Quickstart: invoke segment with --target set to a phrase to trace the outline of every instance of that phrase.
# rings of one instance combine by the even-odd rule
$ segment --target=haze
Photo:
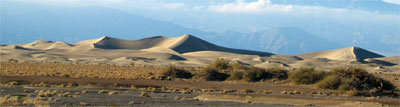
[[[155,36],[177,37],[186,34],[190,34],[213,43],[226,47],[293,55],[297,54],[355,46],[370,50],[386,56],[394,56],[400,54],[400,0],[337,0],[333,1],[327,0],[323,1],[317,0],[220,0],[194,1],[172,0],[57,0],[1,0],[1,23],[0,44],[11,44],[28,43],[37,40],[44,40],[61,41],[72,43],[84,40],[109,36],[131,40]]]

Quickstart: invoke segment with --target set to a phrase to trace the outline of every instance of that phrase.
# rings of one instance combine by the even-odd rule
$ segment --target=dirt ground
[[[202,101],[191,99],[199,95],[197,94],[187,94],[164,92],[148,92],[150,97],[142,97],[141,94],[142,91],[132,90],[110,89],[111,88],[105,89],[98,89],[94,88],[90,89],[76,88],[42,88],[44,87],[36,88],[12,88],[0,87],[4,90],[0,94],[1,97],[7,94],[14,96],[26,96],[29,92],[33,92],[35,90],[61,90],[72,93],[80,92],[83,90],[87,90],[87,93],[81,93],[78,95],[74,95],[71,97],[67,97],[53,96],[50,98],[59,99],[59,101],[48,104],[51,106],[81,106],[81,103],[85,103],[89,106],[289,106],[287,105],[272,104],[252,103],[244,103],[224,101]],[[105,90],[109,92],[112,91],[118,92],[117,94],[109,95],[106,93],[98,93],[99,90]],[[2,105],[5,106],[13,106],[11,105]],[[133,100],[134,104],[130,104]],[[37,94],[32,94],[33,97]]]
[[[19,96],[20,101],[19,105],[33,105],[32,103],[24,104],[22,100],[33,99],[37,102],[42,101],[50,101],[44,105],[65,106],[155,106],[352,106],[356,105],[373,106],[400,106],[400,99],[395,97],[383,97],[379,98],[373,97],[357,97],[341,96],[335,95],[332,90],[324,90],[303,86],[280,84],[276,84],[272,82],[258,82],[254,83],[232,82],[201,81],[185,80],[129,80],[107,79],[74,78],[60,77],[27,76],[0,76],[0,82],[4,83],[0,86],[0,96]],[[43,96],[39,94],[39,90],[46,91],[58,91],[53,95]],[[11,81],[15,81],[19,83],[13,86],[8,86],[4,84]],[[70,84],[74,84],[70,86],[62,84]],[[14,104],[2,104],[5,106]],[[345,105],[342,105],[343,101],[345,101]],[[40,86],[36,84],[45,84]]]

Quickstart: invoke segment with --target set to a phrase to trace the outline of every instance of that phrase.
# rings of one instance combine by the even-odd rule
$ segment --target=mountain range
[[[99,7],[71,8],[65,9],[65,7],[52,7],[20,3],[16,4],[8,3],[10,1],[6,1],[2,4],[10,4],[8,5],[2,5],[1,20],[0,44],[11,44],[32,42],[32,40],[43,40],[62,41],[71,43],[93,38],[100,36],[112,36],[127,39],[138,39],[153,36],[163,36],[170,37],[176,35],[191,34],[196,35],[200,38],[214,43],[223,46],[231,48],[246,49],[292,55],[297,54],[347,47],[349,46],[333,42],[312,34],[296,27],[284,27],[276,28],[250,33],[242,33],[233,31],[221,32],[206,32],[194,29],[184,27],[171,23],[154,20],[155,19],[140,16],[113,9]],[[388,50],[394,47],[387,47]]]

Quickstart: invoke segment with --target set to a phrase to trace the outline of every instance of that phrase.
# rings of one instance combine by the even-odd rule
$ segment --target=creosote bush
[[[196,72],[194,77],[197,79],[212,81],[222,81],[226,79],[229,75],[228,75],[224,73],[219,72],[218,69],[211,67],[205,67],[201,68]]]
[[[239,71],[235,71],[231,73],[228,79],[229,80],[241,80],[249,82],[256,82],[262,80],[275,78],[280,80],[287,79],[288,75],[287,73],[288,71],[284,69],[278,68],[271,68],[266,70],[261,68],[253,67],[249,67],[247,68]]]
[[[233,71],[227,79],[230,80],[242,80],[242,79],[244,72],[240,71],[234,71],[234,73]]]
[[[317,82],[323,79],[325,76],[326,75],[325,72],[321,71],[318,71],[313,68],[300,68],[296,70],[289,73],[289,79],[295,83],[298,84],[312,84]]]
[[[324,78],[324,79],[320,81],[316,84],[318,88],[329,89],[336,89],[341,85],[342,81],[337,75],[330,75]]]
[[[364,91],[375,90],[373,91],[378,92],[384,90],[391,90],[395,88],[391,83],[387,81],[377,77],[360,68],[349,67],[345,68],[343,67],[339,67],[341,68],[335,68],[330,71],[331,72],[327,74],[328,76],[321,81],[317,83],[317,87],[327,89],[337,89],[340,91],[347,91],[351,90]]]
[[[193,76],[192,73],[183,69],[180,69],[172,65],[171,65],[167,67],[162,71],[160,73],[161,76],[165,76],[167,77],[169,76],[175,78],[191,78]]]
[[[231,66],[233,71],[239,71],[246,70],[250,68],[249,66],[240,64],[239,63],[230,64],[233,66]]]
[[[211,67],[213,67],[220,70],[223,69],[227,69],[231,67],[231,66],[228,60],[222,59],[223,58],[218,58],[213,62],[215,63],[211,64]]]
[[[269,73],[273,75],[272,76],[271,78],[281,80],[287,79],[288,77],[288,72],[290,72],[286,69],[282,68],[277,68],[278,67],[274,68],[270,68],[265,71]]]
[[[249,82],[254,82],[259,81],[264,78],[268,77],[272,74],[270,74],[264,71],[264,69],[257,68],[255,67],[251,67],[250,69],[245,71],[243,74],[242,80]]]

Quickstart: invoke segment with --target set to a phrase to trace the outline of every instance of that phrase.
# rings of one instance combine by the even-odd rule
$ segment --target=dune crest
[[[75,44],[70,44],[63,42],[55,42],[43,40],[39,40],[32,43],[0,46],[0,61],[7,61],[11,59],[16,59],[20,61],[57,61],[67,63],[78,63],[98,64],[105,63],[121,65],[136,65],[140,66],[144,65],[159,66],[174,64],[181,66],[187,66],[200,67],[212,63],[217,58],[223,58],[232,62],[244,65],[252,65],[257,67],[266,68],[279,67],[288,69],[306,67],[314,67],[317,69],[325,70],[337,66],[357,66],[366,68],[372,71],[380,71],[400,73],[399,68],[399,57],[386,57],[358,47],[351,47],[334,50],[330,50],[296,55],[282,55],[246,50],[228,48],[216,45],[191,35],[185,35],[178,37],[168,37],[158,36],[135,40],[127,40],[105,36],[97,39],[81,41]]]
[[[126,40],[110,37],[105,36],[101,38],[92,40],[88,40],[77,43],[76,45],[85,45],[89,46],[93,48],[106,49],[125,49],[138,50],[154,52],[162,52],[176,54],[181,54],[190,52],[203,51],[217,51],[234,53],[241,54],[247,54],[254,55],[267,56],[272,55],[271,53],[254,51],[227,48],[223,47],[213,44],[191,35],[184,35],[179,37],[171,38],[160,36],[151,37],[138,40]]]
[[[385,57],[382,55],[380,55],[370,51],[358,47],[354,47],[355,46],[351,47],[334,50],[332,50],[326,51],[316,52],[299,55],[298,56],[305,58],[325,58],[333,60],[348,61],[352,60],[361,61],[368,58],[374,58]]]

